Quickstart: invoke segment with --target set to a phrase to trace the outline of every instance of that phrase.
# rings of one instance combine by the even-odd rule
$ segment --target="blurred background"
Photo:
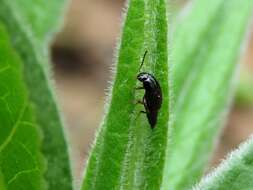
[[[105,94],[110,78],[110,70],[113,58],[113,53],[120,30],[121,20],[121,15],[124,5],[124,0],[72,0],[68,8],[63,28],[57,35],[51,46],[51,58],[54,64],[57,93],[60,102],[59,103],[65,117],[68,139],[71,146],[71,155],[73,171],[76,180],[75,183],[79,184],[82,173],[95,132],[102,118]],[[210,167],[216,166],[226,154],[236,147],[241,142],[245,140],[253,131],[253,94],[248,93],[248,87],[253,89],[253,32],[249,32],[251,37],[247,38],[247,47],[242,56],[240,61],[243,65],[241,71],[241,90],[242,94],[238,94],[236,98],[237,102],[233,105],[232,110],[229,115],[228,121],[219,141],[210,165]],[[175,4],[175,10],[179,9],[186,1],[182,0],[178,0]],[[244,101],[244,94],[247,94],[249,101]]]

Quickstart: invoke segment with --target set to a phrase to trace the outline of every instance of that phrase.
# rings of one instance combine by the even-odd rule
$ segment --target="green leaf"
[[[228,190],[226,189],[233,190],[237,190],[239,189],[248,190],[252,189],[253,185],[253,138],[250,138],[247,142],[243,143],[238,149],[231,153],[225,161],[216,169],[213,172],[203,179],[201,181],[194,189],[195,190]]]
[[[171,143],[168,147],[168,152],[164,177],[164,189],[176,189],[178,190],[187,189],[197,182],[206,166],[215,141],[224,121],[228,107],[232,94],[234,75],[236,71],[238,58],[240,53],[241,45],[252,9],[253,1],[249,0],[240,1],[236,0],[225,1],[223,0],[195,0],[192,4],[191,11],[186,15],[176,27],[173,41],[174,45],[172,59],[175,61],[172,76],[174,76],[173,83],[175,90],[175,104],[173,108],[175,119]]]
[[[41,138],[39,132],[39,128],[34,118],[34,113],[33,113],[28,99],[27,90],[23,82],[22,73],[21,62],[14,50],[11,46],[9,37],[4,29],[2,25],[0,25],[0,103],[0,150],[0,189],[2,190],[6,189],[10,190],[25,189],[45,189],[45,184],[43,180],[44,165],[40,151],[41,147],[40,144]]]
[[[107,112],[103,121],[94,146],[90,155],[82,187],[82,189],[92,190],[105,189],[160,189],[162,178],[167,140],[169,113],[169,99],[167,53],[167,24],[166,7],[167,5],[165,0],[132,0],[128,2],[128,8],[124,24],[117,58],[116,73],[107,107]],[[143,55],[147,49],[148,53],[142,70],[153,74],[160,83],[163,93],[163,101],[161,109],[158,116],[158,122],[153,130],[151,128],[145,115],[139,112],[145,108],[141,105],[134,104],[135,102],[143,97],[145,91],[138,91],[134,89],[141,85],[136,78]]]
[[[12,45],[21,58],[24,64],[24,73],[25,81],[29,90],[29,99],[34,105],[37,121],[42,130],[43,134],[42,151],[47,160],[47,169],[45,176],[49,186],[49,189],[72,189],[72,183],[68,152],[62,126],[63,126],[58,110],[52,90],[52,86],[50,76],[50,72],[48,67],[47,44],[49,38],[58,25],[59,19],[64,6],[64,1],[60,0],[49,1],[41,0],[22,0],[0,0],[0,20],[5,24],[9,34],[10,34]]]

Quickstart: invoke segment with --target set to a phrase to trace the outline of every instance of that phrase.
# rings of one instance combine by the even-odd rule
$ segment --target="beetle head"
[[[149,80],[149,74],[144,72],[142,72],[137,75],[137,79],[142,82],[144,82],[148,80]]]

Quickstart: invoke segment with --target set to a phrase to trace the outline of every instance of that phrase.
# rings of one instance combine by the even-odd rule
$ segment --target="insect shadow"
[[[147,117],[149,123],[152,129],[155,128],[157,121],[158,113],[161,107],[162,103],[162,91],[159,83],[153,75],[147,72],[140,72],[141,69],[144,63],[146,55],[147,55],[148,51],[145,51],[144,55],[143,56],[141,64],[139,68],[139,75],[138,73],[137,78],[141,83],[142,81],[142,86],[136,88],[136,90],[140,90],[141,89],[145,90],[144,96],[143,96],[142,100],[137,101],[137,103],[144,105],[145,111],[141,111],[141,113],[145,113]]]

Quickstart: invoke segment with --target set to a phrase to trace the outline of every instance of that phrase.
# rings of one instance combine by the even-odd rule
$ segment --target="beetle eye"
[[[136,78],[138,78],[138,80],[143,82],[143,81],[147,80],[147,76],[143,75],[140,75]]]
[[[143,81],[147,80],[147,76],[143,76],[142,79]]]

